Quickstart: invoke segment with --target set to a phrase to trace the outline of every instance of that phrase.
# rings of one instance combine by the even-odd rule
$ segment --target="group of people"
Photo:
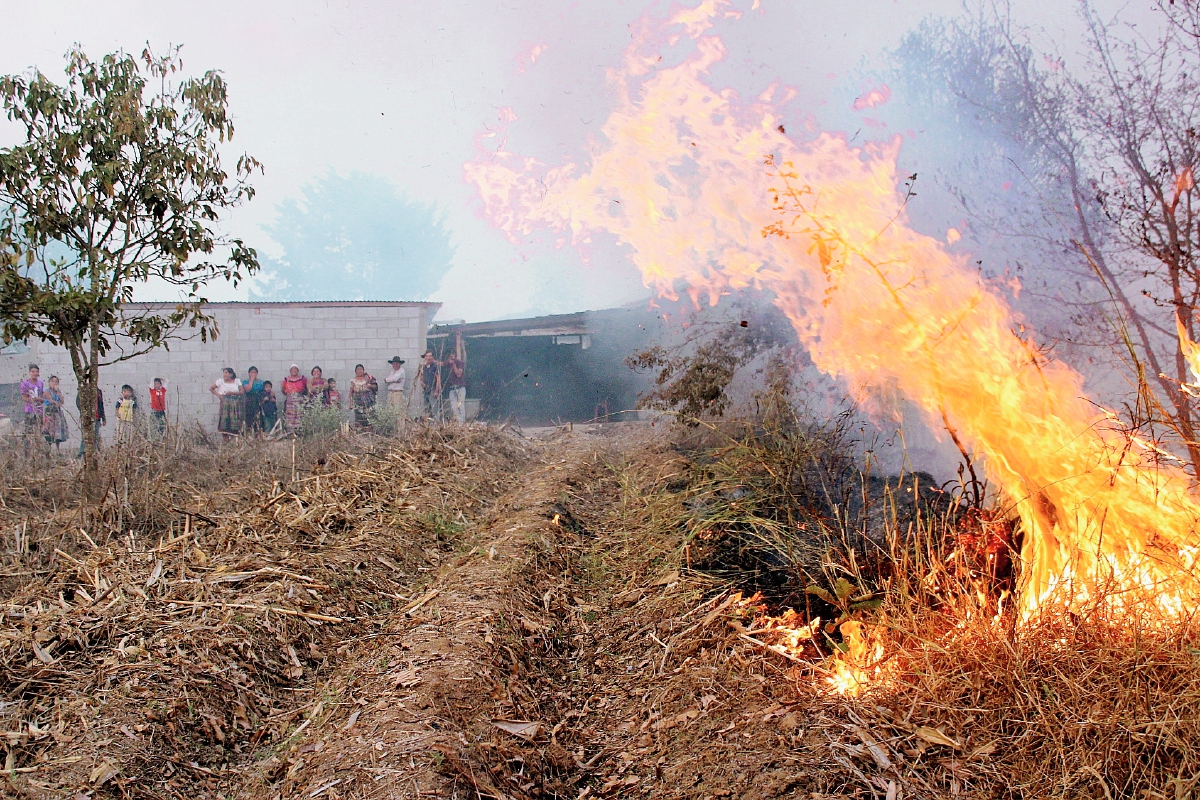
[[[342,397],[335,378],[325,379],[321,367],[313,367],[308,376],[302,375],[298,364],[292,364],[281,383],[283,419],[279,418],[280,402],[272,381],[260,379],[259,370],[252,365],[248,370],[246,379],[240,380],[230,366],[223,369],[221,378],[210,387],[210,393],[219,398],[218,429],[226,439],[245,433],[271,433],[281,423],[286,432],[296,432],[301,428],[305,408],[342,408]],[[357,364],[348,389],[348,401],[354,413],[354,424],[361,430],[369,427],[379,388],[376,379],[367,372],[363,364]],[[396,369],[405,362],[397,357],[391,362]]]
[[[51,375],[45,382],[41,379],[39,365],[30,364],[27,377],[19,384],[20,397],[23,404],[25,442],[27,451],[40,434],[45,443],[58,450],[69,437],[69,427],[64,395],[57,375]],[[133,387],[125,383],[121,388],[121,395],[114,404],[117,427],[118,441],[129,440],[133,434],[138,402]],[[166,428],[166,382],[160,378],[154,378],[150,388],[152,430],[161,435]],[[98,440],[100,428],[107,425],[103,391],[97,386],[96,406],[93,418],[94,429]],[[81,396],[75,400],[82,420],[89,415],[84,415]],[[83,457],[84,442],[81,436],[78,456]]]
[[[334,378],[325,379],[321,367],[313,367],[307,376],[301,374],[299,366],[292,363],[277,392],[272,380],[261,380],[258,368],[251,365],[244,380],[239,380],[233,368],[223,368],[222,377],[211,385],[210,392],[219,399],[218,430],[226,440],[244,434],[268,434],[279,428],[290,434],[300,431],[306,409],[325,408],[342,409],[342,395]],[[19,389],[24,408],[24,430],[27,449],[39,436],[56,449],[69,438],[68,416],[64,406],[65,398],[57,375],[42,381],[38,365],[32,364]],[[422,403],[412,417],[442,419],[446,400],[456,421],[465,423],[465,363],[456,352],[439,362],[431,350],[425,352],[416,377]],[[356,429],[370,429],[381,386],[362,364],[357,364],[348,386],[347,399]],[[403,359],[396,355],[388,363],[392,369],[382,382],[387,405],[400,419],[409,417],[408,383]],[[118,442],[132,438],[140,408],[138,397],[132,386],[126,383],[114,405]],[[148,388],[151,436],[165,434],[167,418],[167,380],[155,376]],[[81,397],[76,400],[81,421],[90,416],[98,442],[100,429],[108,423],[103,392],[98,388],[94,414],[84,414]],[[81,437],[79,455],[83,456],[84,444]]]
[[[325,379],[322,368],[315,365],[305,377],[297,364],[292,364],[280,384],[278,395],[272,381],[260,379],[258,367],[250,366],[245,380],[239,380],[234,369],[228,366],[222,370],[222,377],[210,386],[210,393],[219,398],[218,431],[227,439],[246,433],[270,433],[278,427],[289,433],[298,432],[302,426],[306,409],[342,407],[342,395],[334,378]],[[416,415],[423,418],[440,417],[443,392],[449,401],[453,415],[460,422],[465,422],[465,364],[456,354],[438,362],[432,351],[426,351],[418,375],[423,405]],[[348,386],[347,403],[352,412],[355,427],[360,430],[369,430],[381,387],[376,378],[367,372],[363,364],[356,364]],[[392,370],[385,376],[383,390],[387,398],[387,404],[401,419],[408,416],[407,376],[403,368],[405,360],[396,355],[388,363]]]

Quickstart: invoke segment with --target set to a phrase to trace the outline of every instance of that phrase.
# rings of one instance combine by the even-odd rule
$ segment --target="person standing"
[[[30,364],[28,370],[28,377],[19,384],[20,397],[24,403],[24,421],[25,453],[29,454],[35,437],[40,438],[42,434],[45,386],[40,377],[40,368],[35,364]]]
[[[100,428],[107,425],[106,412],[104,406],[104,396],[101,388],[97,385],[96,392],[96,407],[92,415],[92,421],[97,451],[101,441]],[[87,416],[84,412],[82,405],[82,394],[77,394],[76,404],[80,414],[81,424]],[[77,458],[84,458],[86,441],[81,428],[81,437]]]
[[[405,361],[398,356],[394,356],[388,363],[392,366],[392,372],[385,377],[385,381],[388,407],[395,410],[400,420],[405,418],[407,410],[406,382],[407,384],[406,374],[402,367]]]
[[[341,409],[341,396],[336,386],[336,380],[330,377],[326,382],[322,397],[322,405],[329,408]]]
[[[358,363],[355,367],[355,377],[351,379],[349,392],[351,404],[354,410],[355,424],[361,430],[367,429],[370,425],[370,419],[376,400],[378,385],[376,379],[365,371],[364,365]]]
[[[451,410],[458,424],[465,423],[465,401],[466,397],[465,376],[465,362],[456,354],[451,354],[444,363],[445,371],[445,383]]]
[[[120,445],[127,445],[132,444],[135,427],[136,414],[138,406],[133,387],[128,384],[121,386],[121,395],[115,404],[117,423],[117,440]]]
[[[248,378],[243,383],[244,411],[243,419],[246,431],[250,434],[256,434],[261,432],[263,427],[262,418],[262,403],[264,388],[264,384],[259,378],[259,372],[257,366],[251,366],[247,371]]]
[[[440,364],[435,358],[432,350],[427,350],[424,354],[419,373],[423,399],[423,411],[425,418],[432,418],[437,416],[438,408],[436,407],[440,404],[441,384]]]
[[[63,409],[64,396],[60,388],[59,378],[53,375],[48,379],[43,404],[43,422],[42,429],[43,437],[48,445],[53,444],[56,450],[60,450],[61,443],[67,440],[69,434],[68,429],[66,415]]]
[[[289,375],[283,380],[281,388],[284,395],[284,411],[285,425],[288,432],[295,433],[299,431],[302,422],[303,412],[303,405],[308,392],[308,386],[306,378],[300,374],[298,365],[292,364],[289,369]]]
[[[261,404],[263,429],[268,436],[273,433],[278,422],[278,407],[276,398],[271,381],[264,381],[263,395]]]
[[[157,377],[153,379],[149,390],[152,428],[152,432],[156,438],[161,438],[165,435],[166,421],[166,403],[167,385],[164,379]]]
[[[310,376],[308,380],[308,395],[310,404],[315,407],[323,404],[325,390],[327,386],[326,380],[323,377],[323,370],[318,366],[314,366],[310,372]]]
[[[241,432],[242,421],[241,417],[243,386],[236,378],[236,372],[231,368],[227,367],[222,370],[222,379],[214,383],[210,388],[210,392],[219,398],[220,402],[218,429],[225,441],[230,441]]]

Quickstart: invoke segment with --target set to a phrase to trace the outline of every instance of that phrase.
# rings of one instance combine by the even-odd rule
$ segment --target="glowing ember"
[[[1019,317],[969,267],[965,257],[950,254],[943,243],[908,227],[896,172],[898,141],[856,148],[831,133],[798,144],[785,136],[773,89],[748,103],[707,83],[708,72],[726,53],[721,40],[711,32],[714,20],[730,15],[725,0],[711,0],[657,27],[645,24],[612,77],[618,100],[587,165],[568,163],[552,168],[497,148],[465,166],[466,177],[477,186],[490,220],[514,237],[546,227],[583,246],[597,233],[609,232],[626,246],[648,284],[669,297],[684,283],[694,299],[751,287],[772,290],[817,365],[863,396],[905,396],[924,408],[936,426],[944,420],[985,459],[987,473],[1020,515],[1025,529],[1022,603],[1027,614],[1053,597],[1074,605],[1104,594],[1110,604],[1132,605],[1142,591],[1164,612],[1176,615],[1200,596],[1193,572],[1200,546],[1196,528],[1200,510],[1184,472],[1162,464],[1154,450],[1136,446],[1112,420],[1082,398],[1082,378],[1063,364],[1045,361],[1022,336]]]

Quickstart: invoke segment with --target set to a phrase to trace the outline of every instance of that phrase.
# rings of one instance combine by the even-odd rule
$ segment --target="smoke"
[[[854,147],[846,138],[813,129],[805,139],[789,137],[779,111],[790,95],[777,85],[748,101],[711,80],[728,51],[711,28],[731,3],[710,0],[659,25],[644,23],[611,78],[618,100],[588,161],[550,166],[497,147],[464,167],[494,224],[515,238],[541,228],[558,232],[558,244],[586,244],[605,233],[616,238],[656,293],[717,303],[723,295],[752,288],[772,291],[818,368],[882,410],[904,400],[920,406],[927,418],[982,457],[988,474],[1021,516],[1026,532],[1026,611],[1055,595],[1087,596],[1107,580],[1151,590],[1162,609],[1177,613],[1197,590],[1190,571],[1200,547],[1193,525],[1200,514],[1183,472],[1164,466],[1082,398],[1082,378],[1065,364],[1044,358],[1020,317],[948,240],[915,230],[906,212],[914,181],[898,172],[899,138]]]

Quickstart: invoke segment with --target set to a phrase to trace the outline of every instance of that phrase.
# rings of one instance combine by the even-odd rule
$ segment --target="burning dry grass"
[[[1101,614],[1043,616],[1016,627],[1012,614],[996,614],[995,580],[964,547],[963,528],[977,534],[979,526],[929,494],[916,500],[893,483],[858,481],[856,491],[886,500],[883,514],[862,503],[851,517],[812,506],[792,524],[793,547],[778,564],[764,557],[785,545],[779,510],[804,492],[785,498],[760,494],[780,478],[772,467],[779,452],[796,452],[794,443],[767,453],[749,439],[737,445],[681,452],[647,440],[613,454],[609,473],[564,500],[587,533],[564,530],[512,580],[512,624],[496,650],[496,669],[510,676],[492,716],[541,723],[530,739],[463,719],[471,743],[447,761],[447,768],[471,785],[513,797],[1001,797],[1194,798],[1200,795],[1200,644],[1185,622],[1142,627]],[[845,627],[809,624],[815,616],[861,625],[870,646],[858,661],[845,651]],[[700,570],[699,541],[727,535],[719,578]],[[834,603],[800,592],[799,612],[778,616],[783,601],[806,580],[825,581]],[[861,669],[855,697],[837,693],[831,682],[840,665]],[[852,587],[849,597],[879,599],[838,610],[837,577]],[[840,464],[808,431],[809,454]],[[742,601],[740,591],[775,590],[771,600]],[[785,646],[788,632],[803,626],[816,635]],[[731,554],[740,550],[747,566],[739,580]]]
[[[527,455],[517,438],[493,429],[418,430],[405,441],[354,439],[304,443],[293,467],[291,445],[211,447],[180,443],[166,450],[120,454],[108,464],[111,490],[99,513],[84,516],[69,492],[56,493],[71,467],[58,465],[8,489],[2,563],[4,601],[0,632],[0,727],[4,732],[8,788],[32,796],[58,796],[68,790],[127,797],[195,796],[196,788],[221,791],[238,783],[241,767],[288,738],[315,703],[311,681],[337,661],[347,642],[371,633],[395,610],[413,601],[424,570],[435,569],[461,527],[500,491]]]

